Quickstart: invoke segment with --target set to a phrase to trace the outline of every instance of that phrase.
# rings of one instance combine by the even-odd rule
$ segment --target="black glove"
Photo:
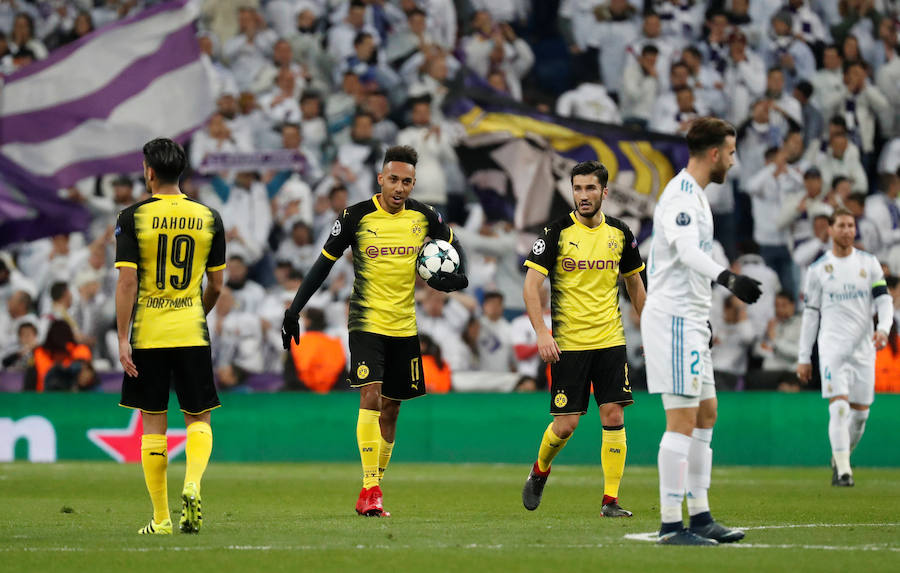
[[[286,351],[290,349],[290,343],[292,338],[296,344],[299,344],[300,335],[299,318],[299,313],[292,313],[289,309],[285,311],[281,332],[282,336],[283,347]]]
[[[760,282],[748,277],[742,275],[738,275],[728,270],[724,270],[717,278],[717,282],[725,287],[741,300],[746,303],[752,304],[758,300],[761,294],[761,289],[759,288]]]
[[[431,288],[444,292],[453,292],[467,288],[468,284],[468,280],[465,275],[457,273],[448,273],[439,271],[426,281]]]

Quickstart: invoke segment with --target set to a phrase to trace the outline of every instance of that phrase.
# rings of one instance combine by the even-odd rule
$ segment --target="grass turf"
[[[699,570],[756,571],[900,571],[900,469],[858,469],[856,488],[831,488],[829,468],[715,468],[711,496],[714,515],[727,525],[749,527],[743,543],[712,548],[671,548],[623,537],[627,534],[651,532],[658,527],[658,498],[655,467],[627,467],[619,501],[636,515],[631,519],[600,518],[600,467],[555,465],[539,510],[530,513],[521,506],[520,491],[529,468],[505,465],[454,465],[392,464],[384,481],[385,505],[394,515],[389,519],[361,518],[352,510],[360,487],[357,464],[213,464],[205,475],[203,491],[203,530],[199,535],[139,536],[135,532],[152,516],[140,466],[106,463],[0,464],[0,570],[13,571],[161,571],[175,567],[198,571],[390,571],[612,571]],[[177,530],[183,463],[169,468],[170,507]]]

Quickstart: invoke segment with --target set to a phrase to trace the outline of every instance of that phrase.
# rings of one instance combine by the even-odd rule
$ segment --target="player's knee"
[[[565,439],[571,436],[574,432],[578,425],[580,417],[578,416],[559,416],[554,420],[553,431],[560,439]]]
[[[380,385],[372,384],[360,388],[360,408],[363,409],[379,411],[381,410],[381,406]]]
[[[381,402],[381,420],[388,423],[395,423],[399,415],[400,403],[395,401],[383,399]]]
[[[701,428],[712,428],[715,424],[717,420],[717,409],[713,409],[709,411],[702,411],[698,413],[696,427]]]
[[[619,426],[624,425],[624,410],[622,406],[618,404],[606,404],[601,407],[600,412],[601,422],[603,426]]]

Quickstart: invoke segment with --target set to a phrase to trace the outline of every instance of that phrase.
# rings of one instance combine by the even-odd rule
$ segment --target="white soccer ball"
[[[416,261],[416,268],[418,275],[426,281],[440,271],[448,273],[456,272],[459,266],[459,255],[455,248],[449,243],[443,240],[431,240],[422,247]]]

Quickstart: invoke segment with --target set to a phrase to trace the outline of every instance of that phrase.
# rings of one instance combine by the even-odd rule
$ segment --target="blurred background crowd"
[[[469,73],[497,94],[543,112],[659,133],[683,134],[694,117],[716,114],[738,126],[738,164],[725,183],[708,189],[716,226],[716,254],[723,263],[763,282],[764,298],[749,308],[718,286],[713,308],[713,357],[719,389],[799,391],[795,376],[804,269],[829,248],[827,216],[842,205],[857,217],[858,247],[879,256],[896,306],[900,309],[900,57],[898,53],[898,0],[204,0],[196,38],[211,82],[215,112],[187,144],[191,168],[182,181],[183,192],[219,210],[227,232],[227,287],[208,321],[219,387],[236,391],[307,390],[322,392],[345,388],[347,299],[352,285],[352,259],[342,258],[304,314],[302,343],[287,354],[281,350],[280,324],[284,310],[319,253],[333,221],[346,206],[371,197],[384,149],[393,144],[413,145],[420,154],[414,198],[434,206],[453,224],[469,258],[470,288],[449,296],[422,286],[417,291],[418,322],[429,391],[532,391],[547,387],[547,377],[522,300],[523,262],[533,236],[516,230],[510,221],[488,219],[464,174],[454,147],[466,131],[442,106],[451,90]],[[88,231],[13,244],[0,253],[0,388],[7,390],[116,390],[121,380],[115,340],[114,224],[117,212],[148,195],[136,171],[89,178],[59,194],[90,209],[93,219]],[[159,3],[151,0],[0,0],[0,73],[9,74],[98,29]],[[302,156],[302,167],[278,171],[211,170],[203,163],[211,154],[287,150]],[[878,390],[900,392],[900,351],[895,330],[878,359]],[[622,302],[632,383],[640,388],[643,360],[637,316]]]

